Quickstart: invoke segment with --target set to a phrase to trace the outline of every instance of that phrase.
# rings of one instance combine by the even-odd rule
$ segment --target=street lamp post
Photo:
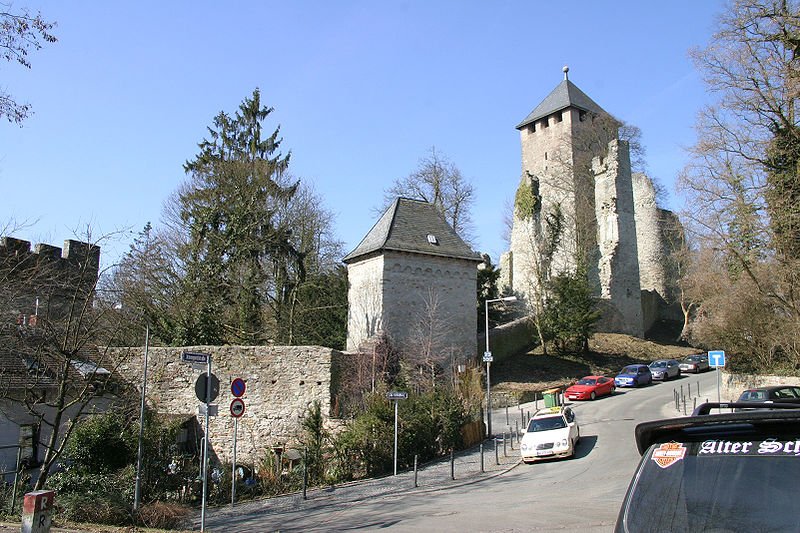
[[[491,408],[491,393],[490,366],[493,359],[490,349],[489,342],[489,324],[488,309],[489,303],[496,302],[509,302],[518,300],[516,296],[503,297],[505,298],[489,299],[485,300],[485,335],[486,349],[482,360],[486,363],[486,394],[487,416],[487,433],[490,438],[492,435]]]

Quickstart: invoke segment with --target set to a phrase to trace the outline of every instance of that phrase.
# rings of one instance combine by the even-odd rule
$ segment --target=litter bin
[[[560,388],[555,388],[553,389],[545,390],[543,393],[544,402],[546,407],[555,407],[560,405]]]

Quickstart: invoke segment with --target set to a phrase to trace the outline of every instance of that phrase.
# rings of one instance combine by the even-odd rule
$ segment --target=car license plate
[[[536,452],[537,456],[544,456],[553,455],[554,452],[551,450],[539,450]]]

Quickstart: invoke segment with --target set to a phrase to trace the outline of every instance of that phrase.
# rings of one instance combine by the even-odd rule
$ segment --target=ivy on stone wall
[[[541,198],[538,189],[538,181],[534,182],[530,179],[523,179],[517,190],[515,198],[515,215],[521,219],[526,220],[533,218],[536,213],[541,209]]]

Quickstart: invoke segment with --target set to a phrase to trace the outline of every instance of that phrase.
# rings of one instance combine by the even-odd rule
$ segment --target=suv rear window
[[[643,532],[656,531],[798,531],[795,490],[800,475],[800,438],[781,437],[711,439],[699,442],[653,444],[645,453],[629,489],[617,523],[617,531]]]

